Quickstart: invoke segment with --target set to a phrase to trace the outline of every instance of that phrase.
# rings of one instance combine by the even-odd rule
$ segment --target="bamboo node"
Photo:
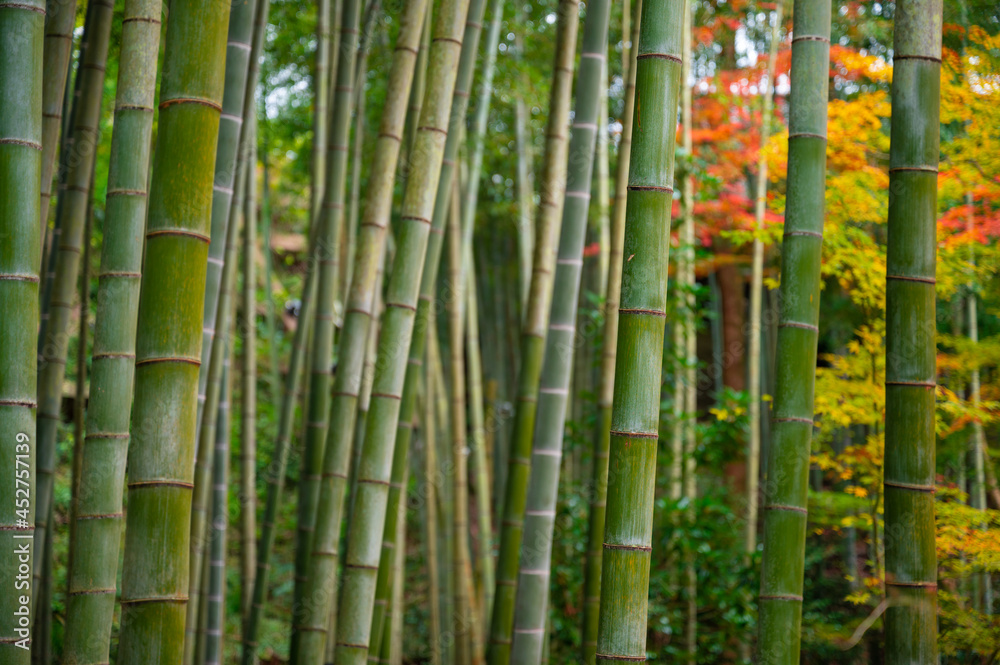
[[[804,514],[804,515],[808,513],[807,509],[801,507],[782,504],[766,504],[764,507],[765,510],[777,510],[793,512]]]
[[[37,275],[12,273],[0,273],[0,281],[22,281],[32,283],[39,283],[39,278]]]
[[[828,37],[821,35],[798,35],[793,38],[791,43],[794,44],[801,41],[815,41],[828,43],[831,41]]]
[[[933,485],[928,485],[908,483],[884,480],[883,485],[899,489],[903,489],[932,494],[936,492],[936,487]]]
[[[222,105],[212,100],[196,98],[175,98],[161,101],[158,108],[161,110],[169,106],[177,104],[194,104],[207,106],[222,113]]]
[[[596,658],[600,660],[622,661],[629,662],[646,662],[646,656],[637,656],[615,655],[597,653]]]
[[[651,52],[653,53],[640,53],[636,56],[638,61],[646,58],[663,59],[681,64],[683,63],[682,58],[676,55]]]
[[[936,279],[932,278],[916,276],[892,275],[887,274],[886,279],[891,280],[909,281],[923,283],[932,284],[936,284]]]
[[[933,389],[936,388],[936,382],[932,381],[890,381],[889,380],[885,381],[885,386],[891,386],[912,387],[929,388]]]
[[[616,544],[604,542],[602,546],[606,549],[619,550],[631,551],[652,552],[652,546],[642,545]]]
[[[651,432],[633,432],[614,430],[610,430],[610,434],[613,436],[619,436],[629,438],[641,438],[658,439],[659,437],[657,431]]]
[[[665,311],[637,308],[625,308],[619,307],[619,314],[627,314],[648,315],[662,317],[666,317]]]
[[[40,143],[32,141],[13,138],[0,138],[0,145],[17,145],[27,147],[41,151],[42,147]]]
[[[761,594],[759,597],[760,600],[784,600],[796,602],[802,602],[803,598],[801,595],[787,594]]]

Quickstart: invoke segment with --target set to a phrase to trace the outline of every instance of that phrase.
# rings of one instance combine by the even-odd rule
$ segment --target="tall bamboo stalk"
[[[82,455],[75,532],[74,558],[70,567],[63,655],[67,662],[95,663],[108,661],[113,614],[134,371],[136,323],[138,310],[155,85],[160,36],[161,0],[129,0],[124,8],[114,129],[112,138],[92,358],[91,390]]]
[[[538,391],[553,282],[552,277],[566,182],[568,140],[565,127],[569,112],[579,17],[577,0],[559,0],[555,64],[551,91],[544,164],[541,186],[542,197],[535,226],[534,256],[531,281],[521,334],[521,359],[514,427],[510,446],[496,584],[494,609],[492,615],[488,656],[490,665],[506,665],[510,660],[518,567],[527,494],[531,447],[537,404]]]
[[[225,624],[226,552],[228,521],[228,497],[231,431],[232,378],[231,361],[233,352],[231,330],[226,330],[225,358],[221,378],[221,397],[218,403],[214,441],[212,472],[212,500],[210,528],[208,536],[210,557],[208,563],[205,616],[202,622],[204,626],[204,659],[198,661],[208,665],[220,665],[224,662],[223,653],[223,636]],[[237,238],[233,237],[227,251],[227,262],[237,264]],[[235,316],[235,280],[233,280],[228,298],[230,320]]]
[[[254,15],[258,0],[240,0],[234,3],[229,24],[226,57],[225,84],[215,167],[215,175],[212,204],[212,226],[205,297],[201,363],[199,377],[199,427],[204,414],[212,341],[215,334],[221,277],[226,256],[225,244],[235,189],[243,185],[236,176],[240,165],[238,160],[244,153],[245,133],[244,122],[247,97],[253,109],[253,91],[255,83],[249,85],[249,68],[255,60],[253,53]]]
[[[609,258],[602,349],[600,363],[600,381],[598,391],[598,424],[595,433],[592,473],[587,555],[584,586],[583,649],[583,660],[586,665],[595,663],[596,655],[605,515],[608,475],[608,461],[615,371],[618,322],[618,308],[621,289],[622,247],[624,240],[626,196],[631,150],[631,139],[634,111],[637,49],[631,48],[627,72],[622,123],[622,135],[618,150],[609,247]],[[631,41],[632,47],[638,43],[639,22],[635,21]],[[642,0],[635,0],[636,17],[640,16]]]
[[[104,80],[114,4],[100,0],[94,0],[85,29],[88,46],[80,64],[81,96],[73,113],[73,155],[67,162],[66,186],[59,209],[61,234],[58,246],[52,249],[56,256],[55,273],[47,302],[48,320],[44,327],[39,364],[38,391],[36,525],[35,541],[36,557],[43,553],[49,529],[47,518],[53,498],[55,468],[57,464],[58,427],[61,420],[62,385],[65,376],[70,320],[74,306],[87,210],[96,154]],[[35,566],[35,579],[40,580],[42,566]],[[35,608],[41,612],[48,612],[48,607]]]
[[[939,154],[939,119],[942,0],[902,0],[896,5],[890,151],[886,302],[886,413],[884,481],[885,491],[885,582],[889,603],[885,616],[886,663],[932,663],[937,661],[937,573],[934,523],[936,334],[935,293],[937,170]]]
[[[515,103],[515,138],[517,154],[517,177],[518,223],[517,230],[518,282],[518,295],[520,299],[520,312],[523,316],[527,314],[530,294],[532,264],[534,249],[534,201],[531,140],[528,135],[526,105],[521,95],[516,95]],[[523,54],[523,37],[518,29],[515,33],[515,57],[519,61]],[[521,5],[515,3],[515,21],[519,26],[523,19]],[[498,490],[497,497],[502,496]]]
[[[335,403],[331,408],[330,392],[335,310],[338,291],[340,231],[343,222],[351,119],[353,110],[356,51],[360,16],[360,0],[344,0],[336,58],[337,76],[328,129],[327,171],[321,215],[322,225],[319,241],[321,251],[316,316],[310,353],[311,361],[307,430],[299,484],[298,527],[296,542],[294,612],[291,655],[293,662],[317,662],[322,658],[325,633],[310,629],[327,625],[329,602],[307,600],[312,592],[329,598],[329,590],[309,583],[311,559],[334,556],[338,541],[324,539],[316,530],[319,513],[334,507],[339,514],[343,507],[326,498],[320,507],[321,486],[330,483],[342,486],[342,479],[321,475],[327,473],[339,473],[338,467],[327,467],[325,460],[331,442],[346,439],[348,452],[352,431],[341,425]],[[333,391],[357,393],[357,389],[344,391],[342,379],[349,375],[358,381],[364,353],[339,353],[337,376]],[[302,654],[299,649],[303,640],[311,642],[308,649],[319,648],[315,655]],[[328,427],[332,412],[335,425],[328,440]],[[344,337],[350,335],[345,318]],[[363,321],[365,334],[368,327],[368,316]],[[350,419],[356,414],[352,403]],[[369,297],[362,307],[371,306]],[[330,461],[336,461],[336,451]]]
[[[339,15],[331,0],[316,0],[316,37],[317,41],[313,74],[313,118],[312,161],[310,195],[310,219],[315,221],[320,213],[320,207],[323,202],[326,170],[328,119],[329,86],[333,75],[331,61],[331,19],[335,17],[339,20]]]
[[[524,523],[524,547],[521,553],[511,660],[517,664],[532,665],[541,662],[548,610],[548,596],[557,496],[567,405],[577,341],[576,323],[595,156],[595,148],[606,62],[610,1],[590,0],[586,17],[569,152],[569,165],[550,317],[538,397],[540,418],[536,421]]]
[[[437,13],[429,61],[428,84],[414,146],[402,209],[402,218],[393,270],[387,289],[386,305],[363,453],[359,465],[355,514],[368,516],[365,520],[352,519],[348,531],[348,544],[338,607],[337,662],[341,665],[365,662],[368,651],[378,565],[397,426],[416,313],[419,287],[423,273],[431,222],[435,207],[449,125],[464,24],[468,6],[463,0],[444,0]]]
[[[371,644],[378,645],[386,623],[383,614],[392,592],[391,552],[395,545],[395,507],[402,497],[402,482],[407,466],[407,459],[416,407],[416,394],[420,379],[419,368],[423,361],[428,329],[433,323],[433,304],[436,293],[436,280],[442,244],[441,231],[454,193],[451,189],[454,175],[453,165],[457,158],[462,126],[466,111],[469,92],[471,88],[481,22],[486,2],[482,0],[473,0],[469,6],[456,78],[446,141],[431,223],[434,230],[429,238],[421,285],[402,396],[391,473],[383,542],[392,544],[392,548],[387,547],[380,558],[378,574],[376,580],[376,600],[373,606]],[[411,154],[415,159],[417,150],[411,150]]]
[[[425,366],[423,374],[425,388],[422,419],[423,441],[424,446],[422,487],[425,529],[424,533],[428,588],[430,660],[433,665],[441,665],[441,611],[438,592],[440,587],[438,561],[437,478],[438,469],[436,450],[436,441],[434,381],[429,370]]]
[[[314,543],[306,572],[307,588],[314,590],[310,604],[302,608],[300,639],[300,663],[316,663],[324,652],[330,612],[335,610],[333,592],[339,560],[339,546],[345,492],[367,337],[370,333],[373,302],[379,264],[384,256],[394,180],[409,90],[412,84],[417,50],[426,14],[426,1],[408,3],[403,15],[403,26],[397,41],[390,81],[389,102],[383,113],[367,199],[358,240],[358,248],[338,356],[340,360],[333,390],[332,423],[326,445]],[[340,66],[342,77],[353,77],[354,64],[353,55],[341,54]],[[340,130],[346,143],[348,118],[344,118]],[[357,9],[349,21],[356,25]],[[345,12],[345,25],[349,15]]]
[[[765,150],[770,136],[777,55],[780,38],[783,9],[783,0],[776,0],[770,39],[767,69],[767,83],[763,92],[760,137],[760,147],[755,192],[755,224],[756,234],[753,241],[748,364],[749,412],[749,430],[747,458],[747,510],[745,530],[745,550],[749,554],[757,550],[758,499],[760,464],[761,438],[761,312],[763,289],[763,270],[764,248],[760,235],[764,229],[768,170]]]
[[[248,157],[246,161],[245,210],[244,215],[242,308],[243,312],[242,341],[240,468],[241,491],[239,496],[241,541],[241,594],[240,599],[241,617],[246,618],[249,614],[256,557],[256,457],[257,369],[256,263],[257,247],[256,233],[257,225],[256,158],[257,123],[256,104],[248,118]]]
[[[45,18],[42,92],[43,101],[42,140],[43,152],[42,157],[40,235],[44,241],[50,207],[54,165],[63,119],[64,101],[73,50],[73,32],[76,24],[77,2],[73,0],[50,0],[45,3]]]
[[[190,602],[187,608],[186,627],[185,663],[203,663],[207,649],[205,635],[210,617],[201,615],[202,610],[208,610],[210,590],[203,584],[211,580],[211,570],[203,570],[206,557],[211,556],[215,533],[213,519],[215,493],[217,429],[222,426],[218,419],[220,414],[228,416],[228,406],[224,413],[219,407],[225,396],[225,374],[232,323],[238,260],[235,248],[237,244],[246,182],[242,163],[238,168],[238,173],[224,247],[226,251],[219,289],[220,295],[217,305],[217,333],[213,335],[209,360],[211,367],[208,374],[196,462],[190,535],[190,575],[188,591]],[[241,163],[246,159],[245,151],[241,151]]]
[[[481,175],[486,131],[490,107],[503,12],[503,0],[492,0],[489,7],[490,22],[484,49],[481,87],[469,139],[472,146],[462,214],[463,254],[463,284],[466,291],[466,325],[470,419],[472,430],[472,451],[476,473],[475,493],[478,530],[477,564],[482,590],[478,611],[481,624],[484,628],[489,625],[495,586],[493,554],[493,536],[490,474],[486,444],[485,417],[483,411],[482,369],[475,274],[472,264],[473,255],[471,248]]]
[[[0,253],[0,337],[4,342],[0,355],[0,434],[4,443],[0,448],[0,462],[13,474],[0,490],[0,544],[0,575],[11,584],[10,598],[0,622],[0,659],[12,665],[27,665],[30,661],[30,631],[21,621],[29,619],[30,602],[19,603],[13,592],[29,588],[18,584],[18,575],[26,575],[29,583],[32,567],[32,537],[35,522],[34,501],[23,501],[24,493],[35,493],[36,334],[39,322],[39,274],[41,259],[41,235],[39,231],[43,145],[42,87],[45,2],[41,0],[0,0],[0,88],[7,94],[0,120],[0,195],[5,203],[0,208],[0,234],[4,239]]]
[[[806,529],[809,462],[813,421],[814,371],[817,348],[821,279],[820,270],[825,199],[828,68],[831,3],[796,0],[793,7],[793,28],[788,153],[787,196],[782,247],[781,302],[775,361],[776,380],[772,440],[768,450],[759,613],[758,662],[769,665],[798,663]]]
[[[122,621],[118,663],[145,663],[153,653],[164,662],[182,662],[189,567],[188,546],[197,414],[197,390],[211,214],[211,195],[223,89],[230,4],[172,0],[160,94],[160,109],[146,238],[145,268],[158,279],[142,281],[136,349],[134,435],[129,456],[129,494],[121,597]]]
[[[678,97],[682,65],[681,53],[685,11],[682,3],[659,0],[646,0],[642,7],[636,69],[636,121],[633,127],[623,254],[630,258],[623,265],[614,398],[612,410],[608,490],[598,635],[597,662],[645,659],[646,622],[659,413],[660,382],[665,316],[670,220]]]
[[[473,625],[477,621],[467,580],[471,577],[470,568],[468,510],[467,435],[465,355],[461,274],[461,232],[457,209],[452,209],[447,226],[448,264],[448,280],[451,286],[451,294],[447,302],[451,383],[450,408],[452,439],[452,530],[452,568],[454,603],[452,622],[452,633],[455,645],[454,658],[457,663],[481,663],[481,655],[472,646]]]

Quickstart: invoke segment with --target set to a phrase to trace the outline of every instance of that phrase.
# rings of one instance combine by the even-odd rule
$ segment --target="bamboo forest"
[[[1000,661],[1000,20],[995,0],[0,0],[0,665],[512,665],[628,663],[811,665],[990,665]]]

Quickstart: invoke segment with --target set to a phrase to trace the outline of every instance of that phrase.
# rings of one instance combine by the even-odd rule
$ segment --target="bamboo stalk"
[[[293,608],[291,659],[293,663],[318,662],[323,656],[325,633],[310,629],[328,626],[329,589],[320,589],[312,575],[313,560],[319,557],[336,562],[337,540],[328,538],[322,522],[331,508],[340,517],[343,490],[319,501],[326,484],[343,487],[343,479],[322,474],[338,473],[346,477],[347,470],[338,464],[340,451],[335,442],[351,440],[350,421],[354,415],[354,403],[346,421],[341,420],[338,399],[330,400],[335,314],[338,289],[340,238],[345,200],[350,124],[353,110],[356,52],[360,14],[360,0],[345,0],[340,25],[340,38],[336,51],[336,82],[328,129],[327,171],[321,215],[323,225],[319,245],[321,252],[316,315],[311,350],[310,392],[307,413],[307,431],[300,478],[295,567],[296,573]],[[339,351],[337,375],[333,393],[357,393],[356,382],[353,390],[344,387],[346,380],[359,381],[363,354]],[[352,335],[347,328],[352,324],[344,317],[344,338]],[[308,597],[315,593],[327,599],[315,601]],[[368,316],[361,322],[367,332]],[[361,307],[370,306],[370,297]],[[331,412],[335,426],[330,428]],[[334,465],[328,467],[327,456]],[[339,518],[337,522],[337,535],[339,539]]]
[[[539,417],[535,424],[524,524],[524,544],[519,567],[511,660],[519,665],[533,665],[541,662],[548,610],[549,585],[558,488],[565,424],[577,338],[576,326],[583,265],[583,252],[587,231],[601,100],[604,85],[610,5],[606,0],[590,0],[584,26],[582,49],[569,150],[569,164],[551,309],[538,395]]]
[[[249,118],[248,156],[246,160],[246,184],[243,243],[243,275],[242,306],[244,321],[241,329],[242,339],[240,464],[241,488],[239,498],[241,543],[240,552],[241,572],[240,605],[242,619],[249,615],[256,558],[256,462],[257,372],[256,262],[257,246],[256,233],[257,225],[256,164],[257,118],[255,104]]]
[[[69,325],[76,293],[85,224],[96,153],[106,64],[114,4],[101,0],[94,0],[85,28],[87,47],[80,65],[81,96],[73,112],[72,155],[67,161],[66,189],[61,195],[58,224],[61,230],[59,244],[52,249],[55,259],[55,272],[45,306],[49,316],[43,327],[38,374],[36,529],[34,546],[37,557],[44,553],[45,541],[50,535],[47,519],[53,499],[55,469],[57,465],[58,426],[61,421],[62,388],[65,375],[69,336]],[[41,579],[43,566],[35,565],[36,588]],[[50,609],[43,604],[37,610],[44,613]]]
[[[60,2],[45,2],[45,19],[42,88],[43,109],[42,132],[42,152],[40,237],[44,240],[46,232],[50,203],[55,159],[63,122],[63,112],[73,48],[73,32],[76,24],[77,0],[65,0]]]
[[[760,137],[760,147],[755,192],[755,234],[752,252],[752,265],[748,367],[749,401],[749,430],[747,460],[747,510],[745,530],[745,548],[748,555],[757,550],[758,501],[761,442],[761,312],[763,290],[763,270],[764,248],[760,234],[764,232],[768,170],[765,150],[770,136],[777,55],[782,24],[783,0],[776,0],[773,23],[771,31],[767,70],[767,84],[763,92]]]
[[[102,662],[108,660],[112,624],[132,397],[136,327],[142,258],[157,59],[159,49],[161,0],[129,0],[124,8],[114,129],[112,141],[93,341],[91,391],[81,460],[73,560],[70,566],[63,654],[66,662]]]
[[[427,569],[428,590],[430,661],[433,665],[441,665],[441,610],[438,591],[440,587],[438,562],[437,477],[438,469],[436,451],[436,441],[434,381],[429,370],[425,368],[422,375],[425,383],[422,423],[424,449],[422,487],[422,495],[425,512],[425,558]]]
[[[673,187],[674,148],[682,61],[681,53],[685,14],[682,3],[648,0],[642,6],[636,68],[636,114],[645,113],[633,126],[623,254],[629,258],[623,265],[614,398],[612,410],[609,474],[598,635],[597,662],[645,659],[646,624],[659,413],[660,381],[665,317],[670,210]]]
[[[936,336],[935,293],[937,169],[939,154],[939,120],[942,1],[938,0],[902,0],[896,5],[890,151],[886,302],[886,414],[884,479],[885,493],[885,581],[888,601],[885,617],[886,663],[932,663],[937,661],[937,574],[934,521]]]
[[[211,215],[211,193],[221,110],[229,4],[205,4],[191,0],[171,0],[171,29],[166,35],[164,75],[160,87],[160,109],[146,237],[145,267],[157,280],[144,280],[141,286],[136,350],[134,436],[129,453],[129,490],[121,600],[123,609],[118,663],[147,663],[148,655],[155,652],[163,662],[181,662],[184,648],[184,621],[188,587],[188,541],[197,414],[198,363],[201,356],[201,333]]]
[[[248,100],[251,109],[256,108],[252,100],[257,78],[252,81],[249,74],[251,65],[256,66],[256,57],[253,53],[254,17],[257,0],[243,0],[234,3],[228,31],[223,106],[219,129],[212,203],[212,241],[209,247],[202,339],[202,355],[199,376],[199,429],[206,401],[206,391],[213,338],[215,334],[221,278],[226,256],[225,245],[234,197],[234,190],[243,185],[238,178],[239,160],[245,153],[246,131],[244,125]],[[197,566],[192,572],[197,576]]]
[[[631,47],[626,79],[621,141],[619,145],[615,178],[615,195],[611,223],[605,313],[598,394],[598,424],[595,434],[592,468],[591,497],[588,532],[588,543],[584,589],[584,608],[582,645],[584,664],[594,664],[596,657],[598,618],[600,603],[601,573],[608,474],[608,459],[610,443],[611,416],[615,374],[619,300],[621,291],[622,247],[624,240],[626,196],[631,150],[631,138],[634,113],[636,58],[637,49]],[[638,43],[639,22],[635,21],[634,31],[631,35],[631,46]],[[635,0],[636,17],[640,16],[642,0]]]
[[[435,193],[442,178],[442,165],[452,112],[452,101],[462,41],[460,33],[467,14],[467,3],[461,0],[445,0],[437,13],[430,55],[428,83],[404,197],[396,256],[386,295],[386,311],[379,343],[378,357],[363,452],[359,467],[355,511],[368,519],[350,521],[338,611],[337,664],[364,663],[368,653],[381,539],[383,535],[387,497],[408,356],[413,336],[419,289],[423,273],[432,217],[435,213]]]
[[[314,589],[310,604],[303,608],[301,639],[301,662],[314,663],[324,653],[330,614],[335,611],[339,621],[341,614],[332,593],[340,560],[338,548],[341,534],[345,487],[351,459],[351,451],[367,338],[370,332],[378,267],[384,256],[393,187],[408,94],[413,81],[416,53],[426,13],[426,4],[422,1],[408,4],[403,15],[403,28],[397,41],[390,81],[390,103],[383,112],[368,198],[363,215],[347,310],[338,356],[340,362],[333,390],[331,428],[326,444],[313,551],[306,573],[307,588]],[[340,65],[342,77],[353,76],[354,58],[341,55]],[[345,24],[357,22],[356,14],[347,21],[349,14],[345,12]],[[348,129],[345,117],[343,140]]]
[[[813,412],[814,380],[819,320],[820,266],[824,212],[829,44],[831,3],[796,1],[793,7],[793,34],[791,70],[788,183],[782,250],[781,305],[775,360],[776,376],[772,438],[766,463],[767,477],[764,511],[763,550],[759,611],[758,661],[765,664],[798,663],[806,528],[807,497]]]
[[[43,145],[43,86],[44,0],[0,0],[0,88],[7,94],[0,120],[0,196],[5,202],[0,208],[0,234],[4,239],[0,260],[0,339],[5,340],[0,352],[0,434],[4,443],[0,448],[0,462],[14,474],[0,489],[0,553],[0,576],[12,583],[26,566],[28,576],[32,572],[31,540],[36,519],[34,501],[22,502],[17,490],[35,493],[36,432],[35,411],[37,405],[36,338],[39,322],[39,275],[41,259],[41,235],[39,231]],[[27,665],[30,661],[30,632],[21,625],[21,617],[30,610],[30,604],[16,604],[13,595],[0,622],[0,659],[12,665]]]
[[[554,78],[551,91],[543,176],[541,184],[542,199],[535,225],[536,233],[531,283],[521,334],[521,358],[513,434],[510,446],[496,584],[494,609],[492,614],[488,657],[490,665],[505,665],[509,663],[514,619],[517,575],[528,486],[529,459],[536,412],[538,390],[553,281],[552,276],[565,188],[568,143],[565,128],[569,112],[578,22],[578,0],[559,0]]]

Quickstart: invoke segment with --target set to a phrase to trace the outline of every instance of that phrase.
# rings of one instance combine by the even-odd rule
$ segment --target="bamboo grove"
[[[608,663],[992,663],[1000,649],[995,589],[1000,573],[1000,495],[993,457],[1000,431],[1000,11],[990,0],[392,0],[235,0],[0,0],[0,584],[0,665],[475,664]]]

